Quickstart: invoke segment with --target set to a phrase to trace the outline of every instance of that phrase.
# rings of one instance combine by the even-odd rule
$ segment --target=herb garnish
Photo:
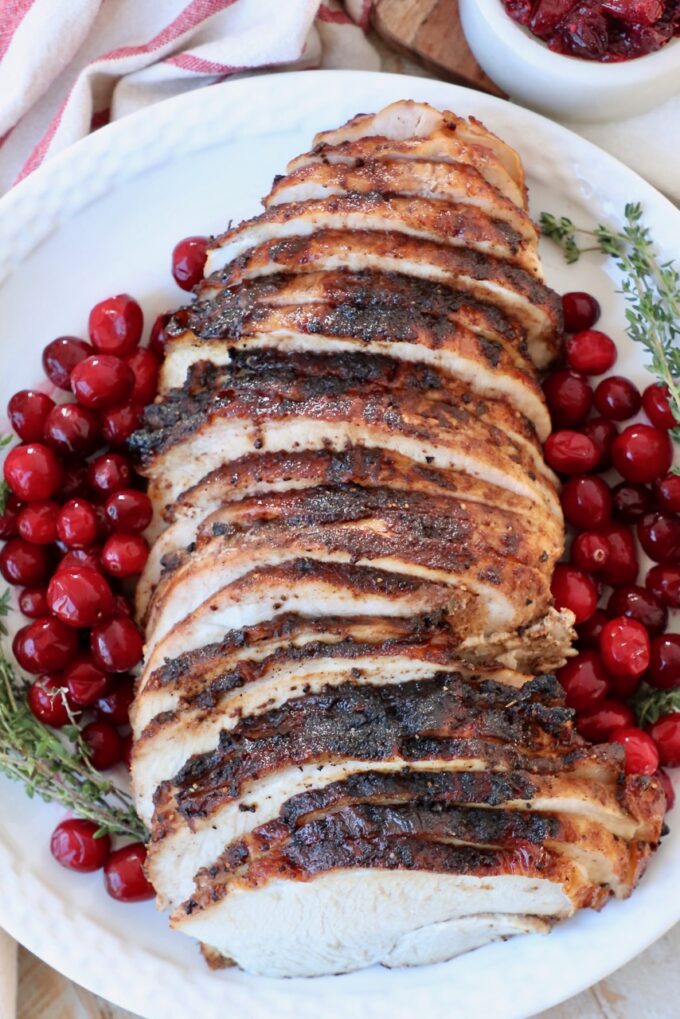
[[[633,698],[632,704],[641,727],[654,724],[663,714],[680,711],[680,688],[666,691],[655,689],[644,683]]]

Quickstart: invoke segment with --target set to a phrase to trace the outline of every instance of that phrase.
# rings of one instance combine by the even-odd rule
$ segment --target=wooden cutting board
[[[504,92],[481,70],[467,44],[460,21],[457,0],[374,0],[372,17],[375,30],[391,46],[421,61],[439,75],[455,82],[477,88],[495,95],[506,97]]]

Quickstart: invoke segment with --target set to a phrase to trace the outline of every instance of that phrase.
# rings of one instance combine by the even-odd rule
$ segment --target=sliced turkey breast
[[[375,191],[367,194],[353,193],[285,205],[275,204],[264,213],[241,224],[216,238],[209,247],[205,275],[222,270],[229,262],[262,243],[294,237],[308,236],[321,230],[391,231],[453,247],[463,247],[516,264],[538,278],[542,278],[535,240],[529,242],[507,222],[493,219],[477,206],[423,197],[386,196]]]
[[[229,286],[270,274],[334,270],[362,271],[366,270],[399,273],[466,290],[477,299],[495,302],[504,313],[515,317],[527,331],[530,354],[539,368],[545,368],[558,354],[561,323],[561,306],[557,295],[520,268],[487,256],[411,238],[397,233],[371,233],[367,231],[327,230],[306,237],[267,242],[241,256],[224,269],[223,282]]]

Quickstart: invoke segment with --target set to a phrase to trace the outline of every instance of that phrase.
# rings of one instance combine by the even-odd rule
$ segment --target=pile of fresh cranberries
[[[557,565],[551,586],[557,607],[571,609],[576,617],[579,653],[558,672],[569,706],[575,709],[577,729],[592,742],[613,741],[625,746],[627,772],[647,774],[660,773],[670,806],[673,798],[672,786],[658,765],[680,766],[680,712],[668,713],[646,731],[638,728],[629,702],[643,682],[663,692],[680,687],[680,634],[667,632],[669,611],[680,608],[680,476],[672,473],[673,445],[668,431],[676,425],[663,385],[649,385],[642,394],[628,378],[608,373],[616,362],[616,346],[606,334],[593,328],[601,314],[597,301],[587,293],[573,292],[562,297],[567,336],[565,348],[566,363],[545,380],[544,390],[555,431],[547,439],[544,450],[546,461],[563,480],[561,500],[571,539],[569,561]],[[641,579],[637,543],[655,564]],[[627,423],[642,409],[649,422]],[[593,384],[589,377],[605,376]]]
[[[93,766],[104,771],[122,762],[129,766],[130,745],[129,710],[135,685],[130,673],[142,659],[142,637],[133,619],[129,594],[146,562],[150,548],[143,534],[152,519],[152,505],[124,450],[126,440],[141,423],[144,406],[155,398],[168,315],[158,316],[146,346],[141,346],[144,318],[140,305],[126,293],[102,300],[89,314],[89,341],[66,335],[49,342],[43,352],[43,367],[55,398],[40,390],[23,390],[11,396],[6,413],[19,441],[6,456],[3,475],[10,491],[0,520],[0,573],[7,583],[18,586],[18,606],[29,621],[14,636],[13,653],[21,667],[34,677],[26,692],[29,708],[41,722],[59,729],[76,717]],[[63,821],[54,832],[50,846],[57,861],[74,870],[89,871],[104,867],[107,892],[120,901],[137,901],[155,894],[144,875],[145,847],[139,842],[111,851],[110,837],[96,838],[97,824],[74,818]],[[172,272],[181,288],[191,290],[202,276],[208,239],[193,237],[181,241],[173,251]]]

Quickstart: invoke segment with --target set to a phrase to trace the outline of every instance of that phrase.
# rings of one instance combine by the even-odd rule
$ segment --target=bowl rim
[[[680,36],[672,39],[661,49],[639,57],[613,63],[586,60],[569,54],[563,54],[550,50],[545,43],[511,18],[501,0],[461,0],[461,4],[467,3],[477,9],[477,14],[485,21],[507,48],[514,51],[515,56],[531,64],[542,71],[573,79],[576,74],[581,80],[602,84],[634,87],[655,79],[675,76],[680,83]]]

